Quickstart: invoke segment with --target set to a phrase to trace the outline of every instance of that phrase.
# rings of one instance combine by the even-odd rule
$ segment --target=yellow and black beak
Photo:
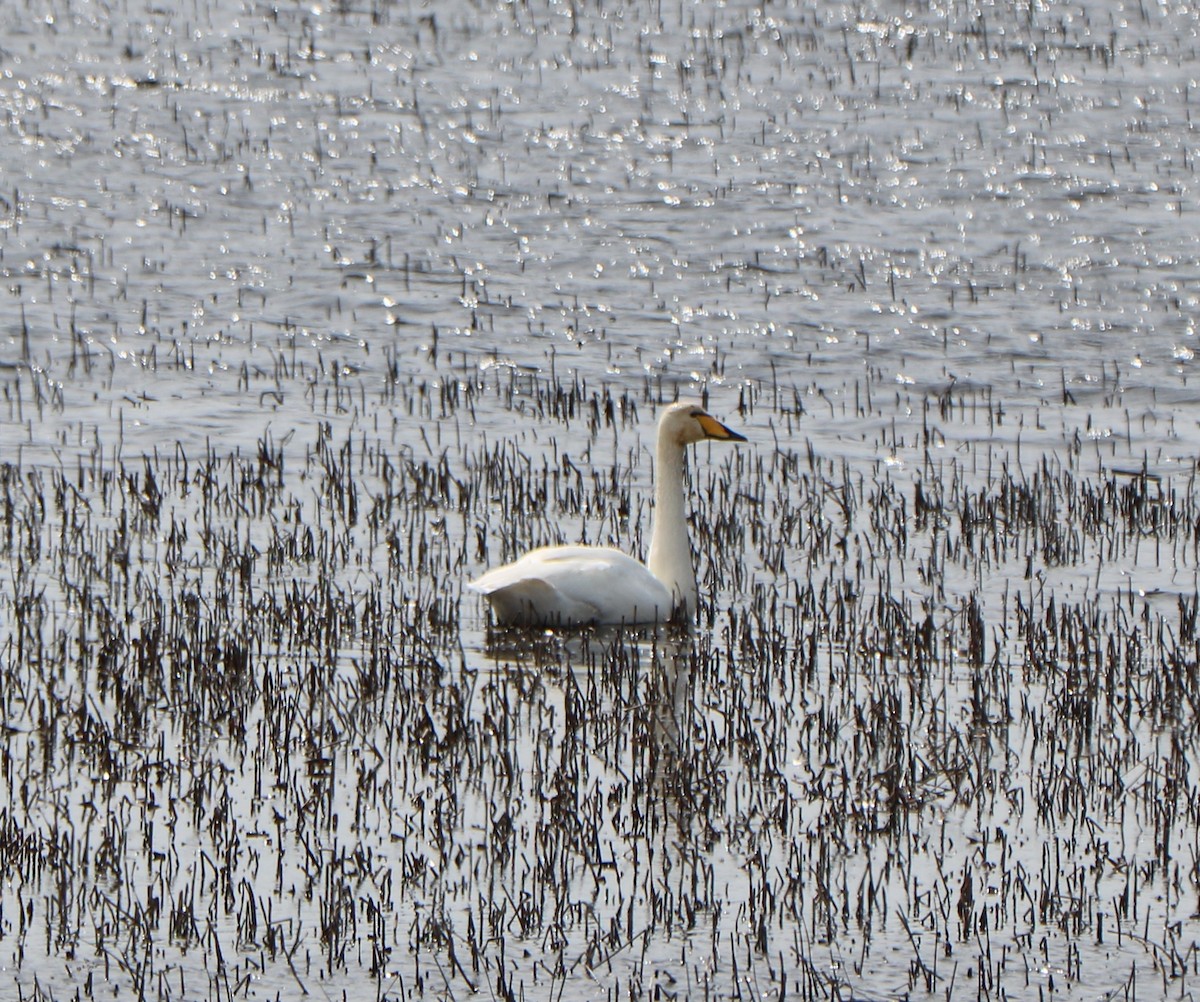
[[[748,441],[744,436],[736,432],[706,413],[700,413],[695,416],[707,438],[726,441]]]

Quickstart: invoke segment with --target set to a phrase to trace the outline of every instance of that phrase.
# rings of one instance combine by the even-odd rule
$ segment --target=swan
[[[644,563],[614,548],[582,545],[551,546],[534,549],[516,561],[490,570],[466,586],[484,596],[491,606],[498,624],[515,626],[576,626],[594,624],[640,624],[669,620],[680,609],[691,619],[697,607],[697,588],[686,521],[683,475],[685,446],[705,439],[736,442],[747,440],[691,402],[678,402],[665,408],[658,423],[653,523],[648,563]]]

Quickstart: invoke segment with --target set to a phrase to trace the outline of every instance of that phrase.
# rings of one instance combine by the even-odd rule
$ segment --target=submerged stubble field
[[[652,418],[676,389],[649,378],[635,391],[430,355],[422,378],[393,374],[361,420],[332,415],[303,435],[263,436],[255,450],[182,447],[133,455],[99,442],[58,463],[0,465],[2,776],[9,798],[0,808],[0,948],[8,982],[30,998],[502,997],[509,998],[1187,997],[1194,983],[1200,877],[1196,705],[1200,690],[1195,573],[1200,527],[1192,472],[1161,473],[1111,438],[1018,460],[1002,412],[975,391],[893,397],[873,466],[822,453],[806,430],[853,416],[855,393],[831,397],[761,380],[710,397],[709,406],[753,440],[739,449],[692,454],[693,532],[703,603],[695,630],[497,633],[462,582],[473,573],[540,543],[586,538],[641,552],[648,535]],[[29,384],[9,378],[10,403]]]

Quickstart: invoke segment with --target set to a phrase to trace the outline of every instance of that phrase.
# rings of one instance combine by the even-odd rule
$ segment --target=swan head
[[[659,439],[683,446],[706,440],[734,441],[747,441],[744,436],[734,431],[710,415],[696,402],[683,401],[672,404],[663,411],[659,423]]]

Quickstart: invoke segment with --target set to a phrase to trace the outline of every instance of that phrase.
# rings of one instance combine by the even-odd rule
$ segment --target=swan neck
[[[659,439],[657,450],[657,468],[655,472],[655,504],[648,566],[651,572],[673,592],[676,603],[685,605],[690,616],[695,610],[697,592],[687,527],[683,481],[684,449],[679,443]]]

